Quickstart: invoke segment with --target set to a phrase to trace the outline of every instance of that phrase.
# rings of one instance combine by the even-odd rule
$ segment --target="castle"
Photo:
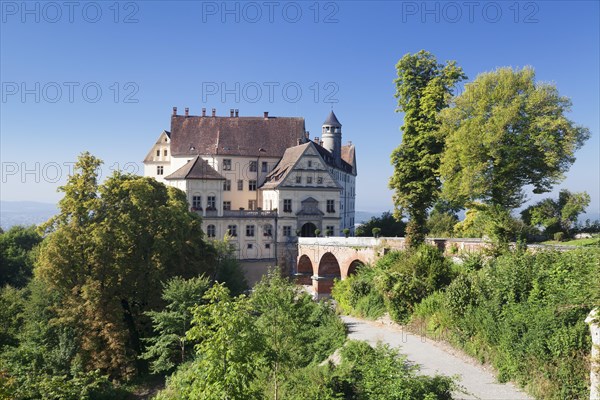
[[[342,145],[342,126],[332,110],[323,124],[321,136],[310,139],[302,117],[272,117],[266,111],[262,117],[239,117],[239,111],[231,109],[229,117],[217,116],[215,108],[209,117],[203,107],[201,116],[190,115],[187,107],[183,116],[173,107],[170,130],[162,132],[144,160],[144,175],[185,191],[191,209],[202,217],[204,231],[209,238],[223,238],[227,233],[241,260],[278,260],[278,245],[293,242],[297,236],[311,237],[320,231],[322,236],[340,236],[354,233],[356,162],[355,146],[351,144]]]

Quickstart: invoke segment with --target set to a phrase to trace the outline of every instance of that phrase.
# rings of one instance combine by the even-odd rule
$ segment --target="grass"
[[[554,240],[542,242],[541,244],[558,245],[562,245],[585,246],[600,246],[600,237],[594,237],[592,238],[578,239],[574,239],[563,241],[554,241]]]

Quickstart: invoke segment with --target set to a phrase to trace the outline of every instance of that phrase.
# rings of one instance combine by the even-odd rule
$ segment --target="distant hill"
[[[15,225],[36,225],[44,222],[57,213],[58,211],[56,204],[28,201],[0,201],[0,225],[4,231]]]

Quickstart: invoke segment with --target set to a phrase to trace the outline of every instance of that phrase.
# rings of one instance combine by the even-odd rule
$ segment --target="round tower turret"
[[[325,121],[322,126],[322,146],[326,149],[332,153],[334,160],[339,163],[341,160],[341,135],[342,137],[341,129],[342,125],[338,120],[333,111],[331,111],[329,115]]]

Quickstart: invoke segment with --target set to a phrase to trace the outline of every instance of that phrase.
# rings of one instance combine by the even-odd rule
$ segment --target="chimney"
[[[185,117],[188,117],[189,115],[189,109],[187,106],[185,109]]]
[[[206,108],[202,108],[202,117],[205,117],[206,115]]]
[[[233,118],[234,116],[234,109],[230,109],[230,117]]]
[[[264,114],[264,119],[268,119],[268,111],[265,111]]]
[[[316,144],[319,144],[320,142],[320,138],[318,137],[314,137],[313,140]]]
[[[216,109],[214,108],[212,108],[212,117],[215,117],[216,115]]]
[[[299,138],[297,140],[297,145],[301,145],[302,144],[302,140],[303,139]]]
[[[239,116],[239,109],[235,109],[235,117],[238,118]]]
[[[175,116],[177,115],[177,107],[173,107],[173,110],[172,115]]]

